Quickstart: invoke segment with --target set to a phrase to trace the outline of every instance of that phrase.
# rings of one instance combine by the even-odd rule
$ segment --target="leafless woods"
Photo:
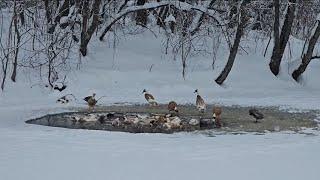
[[[307,0],[303,1],[293,0],[260,0],[175,0],[6,0],[0,2],[0,62],[1,66],[0,81],[2,90],[8,80],[16,82],[21,69],[36,69],[41,77],[53,88],[59,83],[64,82],[66,72],[73,68],[69,65],[80,63],[69,55],[86,56],[90,51],[88,44],[95,43],[94,38],[103,41],[108,37],[120,33],[130,35],[135,29],[143,29],[151,32],[157,36],[161,34],[167,40],[164,44],[165,53],[172,53],[176,59],[181,60],[183,77],[185,76],[187,65],[187,60],[190,55],[210,51],[213,58],[212,64],[214,68],[216,52],[221,44],[225,44],[229,49],[229,54],[226,65],[218,77],[213,77],[218,84],[222,84],[228,76],[231,70],[239,52],[243,50],[241,42],[243,38],[253,32],[261,39],[270,39],[270,43],[266,48],[273,48],[271,53],[269,66],[271,75],[278,75],[283,55],[291,37],[305,41],[305,48],[301,50],[301,65],[292,72],[292,77],[298,81],[310,62],[320,56],[314,53],[320,34],[320,0]],[[210,39],[210,43],[206,42]]]

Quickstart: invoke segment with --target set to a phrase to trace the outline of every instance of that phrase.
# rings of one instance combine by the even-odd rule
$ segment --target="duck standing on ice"
[[[152,96],[154,95],[152,95],[146,91],[146,88],[145,90],[144,88],[143,93],[145,97],[145,98],[150,105],[152,106],[156,106],[159,104],[154,100],[156,99]]]
[[[199,112],[204,113],[206,109],[206,105],[203,99],[199,94],[198,89],[197,89],[193,92],[197,94],[196,99],[196,106]]]
[[[174,101],[170,101],[168,105],[169,114],[170,113],[174,112],[172,113],[178,113],[179,112],[177,107],[177,103]]]
[[[221,128],[222,124],[221,123],[221,115],[222,111],[221,107],[215,106],[213,109],[213,118],[215,123],[215,127],[217,128]]]
[[[255,108],[251,108],[250,110],[249,108],[249,115],[254,117],[255,119],[255,123],[258,123],[258,120],[260,120],[264,118],[264,115],[256,109]]]
[[[95,95],[96,95],[94,92],[92,96],[88,96],[83,99],[84,100],[86,101],[88,106],[89,106],[89,110],[93,109],[97,102],[96,98],[95,100]]]

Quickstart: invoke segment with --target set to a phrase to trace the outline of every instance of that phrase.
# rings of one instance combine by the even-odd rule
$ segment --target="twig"
[[[265,49],[264,54],[263,56],[266,57],[266,54],[270,43],[272,38],[272,36],[270,36],[269,40]]]
[[[154,65],[155,64],[152,64],[149,69],[149,72],[151,72]]]
[[[107,96],[101,96],[98,100],[97,98],[97,102],[101,99]]]
[[[320,55],[315,56],[311,57],[311,59],[320,59]]]

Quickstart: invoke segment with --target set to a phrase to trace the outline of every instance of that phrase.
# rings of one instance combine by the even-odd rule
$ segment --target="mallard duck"
[[[213,110],[213,118],[215,121],[215,126],[218,128],[222,127],[221,126],[221,115],[222,111],[221,107],[214,107]]]
[[[95,99],[95,95],[96,95],[94,92],[92,96],[88,96],[83,99],[84,100],[86,101],[88,106],[89,106],[89,110],[94,108],[95,104],[96,106],[97,100]]]
[[[197,94],[196,99],[196,106],[199,112],[204,113],[206,109],[206,105],[203,99],[199,94],[198,89],[197,89],[193,92]]]
[[[174,112],[178,113],[179,112],[177,107],[177,103],[175,101],[170,101],[168,104],[168,108],[170,114],[170,112]]]
[[[256,120],[255,123],[259,122],[257,121],[264,118],[264,115],[256,109],[254,108],[250,109],[249,110],[249,115],[253,116],[255,119]]]
[[[142,93],[144,94],[145,98],[151,106],[157,106],[158,104],[155,100],[155,99],[151,94],[146,91],[146,89],[144,89]]]

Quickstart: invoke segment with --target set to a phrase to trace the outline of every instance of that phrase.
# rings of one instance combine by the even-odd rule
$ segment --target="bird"
[[[156,106],[159,104],[154,100],[156,99],[152,96],[154,95],[152,95],[145,90],[147,89],[144,89],[142,93],[144,94],[145,98],[150,105],[152,106]]]
[[[196,106],[199,112],[204,113],[206,109],[206,105],[203,99],[199,94],[198,89],[197,89],[193,92],[197,94],[196,99]]]
[[[96,106],[97,100],[95,99],[95,95],[96,95],[94,92],[92,96],[88,96],[83,99],[84,100],[86,101],[88,106],[89,106],[89,110],[94,108],[95,104]]]
[[[217,128],[221,128],[221,115],[222,111],[221,107],[215,106],[213,109],[213,118],[215,121],[215,125]]]
[[[256,120],[255,123],[259,122],[257,121],[264,118],[264,115],[256,109],[255,108],[251,108],[250,110],[249,108],[249,115],[253,116]]]
[[[179,112],[177,107],[177,103],[174,101],[170,101],[168,104],[168,108],[169,112],[174,112],[178,113]]]
[[[216,117],[221,115],[222,111],[221,107],[216,106],[214,107],[213,108],[213,118],[217,118]]]

